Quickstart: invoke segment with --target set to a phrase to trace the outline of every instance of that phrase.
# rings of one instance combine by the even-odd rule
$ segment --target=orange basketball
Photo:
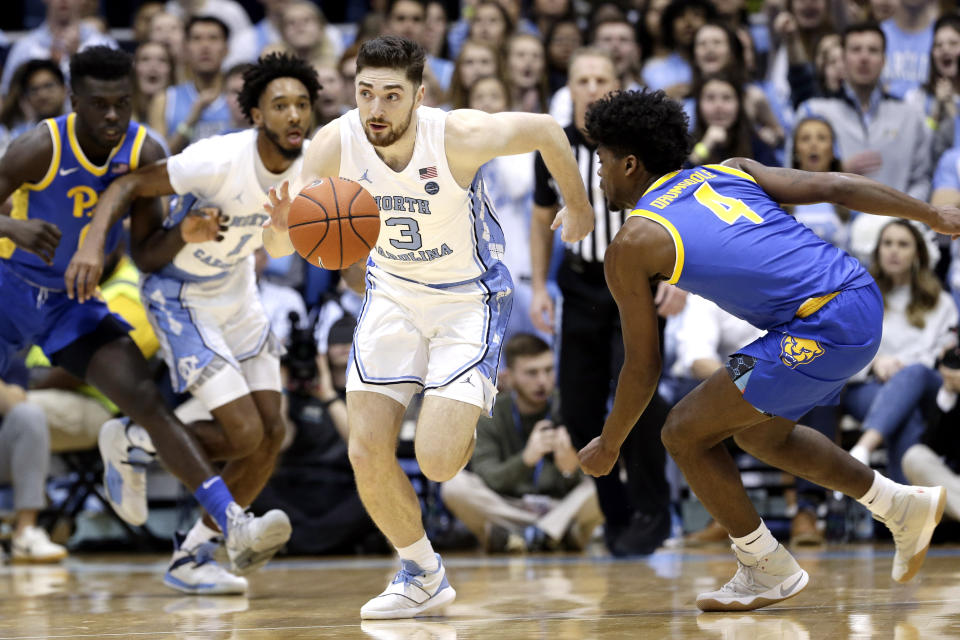
[[[312,265],[333,270],[341,269],[367,258],[377,240],[380,229],[379,209],[375,200],[359,183],[339,177],[324,177],[307,186],[293,199],[288,218],[289,237],[296,251]]]

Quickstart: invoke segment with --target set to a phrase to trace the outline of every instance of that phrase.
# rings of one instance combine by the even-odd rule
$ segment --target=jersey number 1
[[[741,200],[717,193],[708,182],[704,182],[693,194],[699,203],[707,208],[725,223],[732,224],[742,217],[758,224],[764,221],[761,217]]]

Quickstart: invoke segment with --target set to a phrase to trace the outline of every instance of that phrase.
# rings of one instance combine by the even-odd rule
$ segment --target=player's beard
[[[275,147],[283,157],[289,160],[294,160],[300,157],[302,153],[302,145],[293,148],[285,147],[282,143],[280,135],[273,131],[268,126],[263,126],[263,130],[267,138]]]
[[[388,129],[381,133],[374,133],[369,129],[370,119],[364,126],[364,132],[369,142],[375,147],[387,147],[397,142],[408,129],[412,120],[412,116],[415,107],[412,106],[404,122],[395,127],[388,125]],[[372,121],[378,124],[389,124],[384,122]]]

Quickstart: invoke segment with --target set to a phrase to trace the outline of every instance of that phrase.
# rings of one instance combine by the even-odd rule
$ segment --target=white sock
[[[761,557],[770,553],[777,549],[779,543],[761,520],[760,526],[756,530],[745,536],[739,538],[730,536],[735,545],[741,550],[754,556]]]
[[[895,494],[902,486],[874,470],[874,481],[870,488],[858,501],[873,513],[882,518],[886,518],[888,516],[892,506],[892,501]]]
[[[181,546],[182,549],[191,550],[208,541],[220,535],[220,531],[211,529],[205,525],[201,516],[196,522],[187,534]]]
[[[429,540],[425,533],[422,538],[410,545],[405,547],[397,547],[398,554],[402,560],[409,560],[414,562],[421,568],[428,572],[436,571],[439,567],[439,563],[435,553]]]

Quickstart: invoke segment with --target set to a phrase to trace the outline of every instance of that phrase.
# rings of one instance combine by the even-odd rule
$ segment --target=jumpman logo
[[[357,182],[366,181],[372,184],[372,180],[369,179],[368,174],[369,169],[364,169],[363,173],[357,180]]]

